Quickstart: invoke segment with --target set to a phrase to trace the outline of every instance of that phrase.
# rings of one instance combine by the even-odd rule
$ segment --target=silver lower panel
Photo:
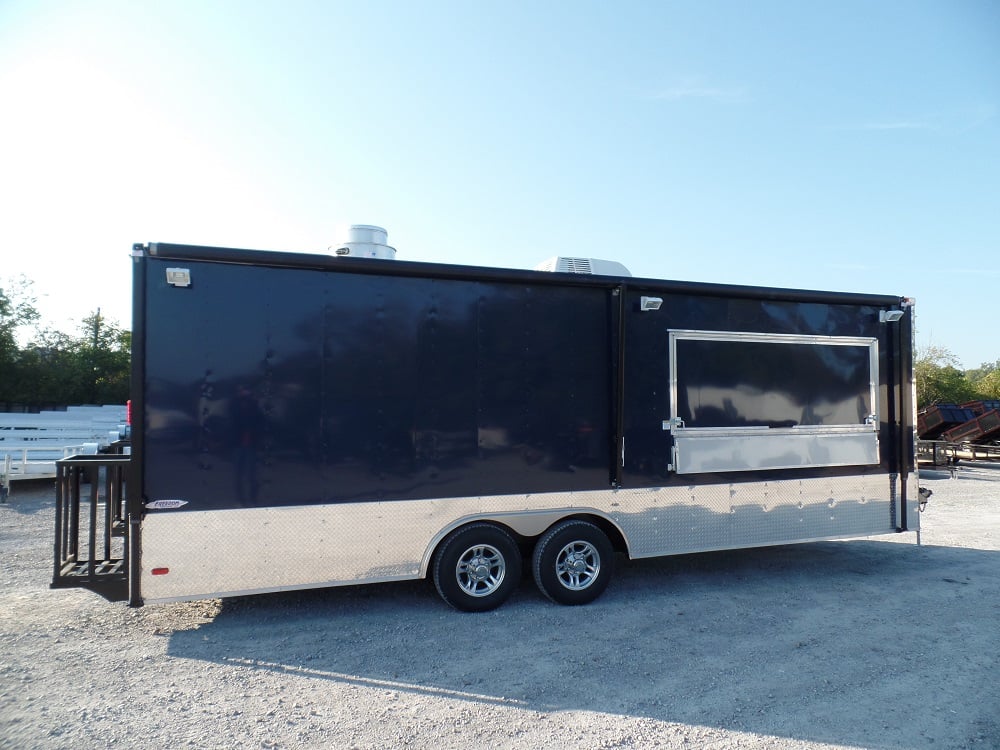
[[[621,533],[631,558],[891,533],[903,512],[888,475],[865,476],[570,493],[556,493],[210,511],[168,511],[148,514],[142,524],[141,594],[149,603],[295,589],[419,578],[427,574],[435,546],[451,530],[472,520],[493,519],[526,536],[535,536],[566,515],[588,513],[608,519]],[[909,530],[917,530],[915,475],[907,485]]]
[[[697,431],[683,431],[675,433],[675,470],[680,474],[819,467],[875,465],[879,463],[878,439],[874,431],[825,433],[772,430],[765,433],[725,434]]]

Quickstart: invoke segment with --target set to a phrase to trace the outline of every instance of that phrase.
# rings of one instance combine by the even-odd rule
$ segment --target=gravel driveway
[[[49,591],[54,497],[49,485],[16,485],[9,502],[0,506],[0,748],[103,748],[115,744],[139,748],[829,748],[1000,748],[1000,465],[969,464],[953,480],[946,472],[926,472],[922,484],[935,492],[923,517],[923,546],[915,546],[913,535],[621,562],[609,590],[593,605],[573,609],[550,604],[527,579],[507,605],[486,614],[463,614],[447,608],[424,581],[130,608],[79,590]]]

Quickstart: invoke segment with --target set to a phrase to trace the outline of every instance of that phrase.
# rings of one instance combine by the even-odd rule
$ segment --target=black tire
[[[537,541],[533,555],[533,572],[536,585],[545,596],[556,603],[567,605],[581,605],[595,600],[606,588],[613,574],[614,560],[614,548],[607,536],[601,529],[589,522],[581,520],[570,520],[556,524]]]
[[[445,539],[436,553],[433,566],[433,580],[439,594],[446,603],[461,611],[478,612],[494,609],[507,600],[519,584],[522,570],[521,553],[513,537],[500,527],[485,523],[474,523],[456,530]]]

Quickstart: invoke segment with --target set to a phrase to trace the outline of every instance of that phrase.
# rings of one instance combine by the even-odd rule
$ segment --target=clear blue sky
[[[22,273],[33,279],[49,321],[81,318],[97,307],[129,326],[130,244],[157,241],[268,249],[326,250],[339,224],[370,223],[386,227],[400,259],[528,268],[554,254],[622,261],[636,276],[910,295],[917,298],[918,343],[948,346],[967,368],[1000,358],[1000,2],[504,2],[81,2],[0,0],[0,278]]]

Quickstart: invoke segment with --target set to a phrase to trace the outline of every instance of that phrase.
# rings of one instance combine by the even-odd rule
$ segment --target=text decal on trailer
[[[145,504],[145,509],[157,510],[176,509],[188,504],[188,501],[177,499],[162,499],[149,502]]]

